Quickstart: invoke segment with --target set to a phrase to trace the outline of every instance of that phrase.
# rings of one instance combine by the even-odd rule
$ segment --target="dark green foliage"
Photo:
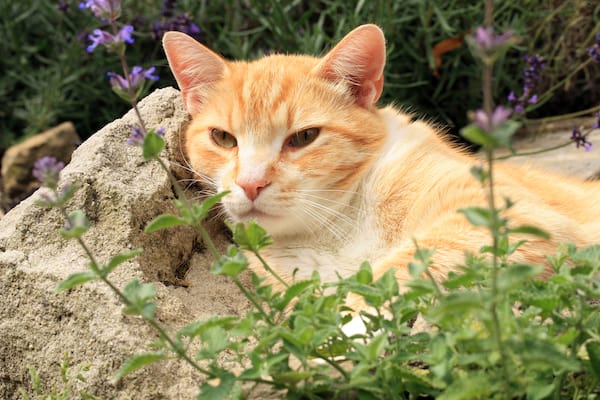
[[[381,26],[387,36],[388,52],[385,88],[381,104],[393,102],[441,123],[456,131],[467,123],[466,112],[478,107],[481,101],[479,67],[464,43],[441,56],[441,66],[436,66],[432,50],[437,43],[449,39],[460,39],[483,20],[483,3],[462,0],[350,1],[330,0],[285,2],[276,0],[243,2],[236,0],[209,2],[180,0],[175,12],[186,12],[201,29],[201,40],[211,48],[231,59],[252,59],[271,52],[321,54],[359,24],[374,22]],[[71,1],[67,13],[60,12],[54,0],[24,0],[19,2],[3,1],[0,6],[0,33],[3,38],[0,48],[0,113],[0,150],[24,135],[35,134],[63,120],[74,120],[78,133],[85,138],[124,112],[128,106],[113,97],[105,74],[109,71],[120,72],[118,61],[100,49],[89,55],[79,38],[97,24],[90,14],[78,9],[78,1]],[[538,53],[549,60],[543,86],[552,92],[542,96],[542,102],[550,101],[549,106],[535,111],[535,115],[542,116],[581,110],[597,104],[600,99],[597,78],[600,66],[591,62],[575,73],[579,65],[586,62],[586,48],[593,44],[600,13],[600,6],[593,2],[532,0],[527,2],[497,2],[495,15],[497,31],[511,29],[524,39],[519,46],[511,50],[496,65],[493,92],[498,99],[505,99],[510,90],[520,90],[523,53]],[[175,86],[159,42],[152,37],[151,23],[160,20],[161,0],[144,1],[124,0],[122,23],[134,23],[136,42],[128,49],[128,58],[148,66],[157,66],[160,78],[157,87]],[[557,91],[578,96],[549,96]]]

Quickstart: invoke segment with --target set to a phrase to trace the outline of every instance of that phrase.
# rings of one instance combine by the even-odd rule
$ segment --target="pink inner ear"
[[[198,113],[206,96],[206,92],[218,81],[223,77],[226,67],[226,61],[217,54],[202,45],[187,35],[179,32],[167,32],[163,38],[163,46],[171,69],[181,91],[185,107],[189,113],[193,115]]]
[[[326,79],[334,81],[346,81],[351,87],[352,92],[358,104],[364,107],[368,107],[374,104],[380,97],[383,87],[383,72],[385,64],[385,39],[382,30],[374,25],[362,25],[351,32],[326,55],[317,68],[318,73]]]

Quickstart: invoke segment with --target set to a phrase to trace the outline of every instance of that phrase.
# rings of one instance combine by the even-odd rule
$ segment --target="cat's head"
[[[374,25],[364,25],[354,30],[322,58],[293,55],[271,55],[252,62],[228,61],[183,33],[169,32],[164,35],[163,44],[172,71],[181,90],[185,106],[193,119],[185,135],[185,153],[199,179],[211,181],[217,191],[231,191],[221,202],[229,218],[234,222],[254,219],[275,237],[329,229],[333,233],[341,233],[350,223],[347,214],[362,178],[383,146],[386,136],[384,125],[378,115],[375,103],[381,95],[385,57],[385,41],[381,30]]]

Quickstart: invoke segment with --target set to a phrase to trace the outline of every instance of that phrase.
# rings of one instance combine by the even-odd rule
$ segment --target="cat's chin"
[[[285,217],[280,216],[253,209],[253,210],[237,215],[230,213],[230,220],[234,223],[241,222],[245,224],[251,221],[255,222],[263,228],[272,236],[286,236],[293,235],[297,233],[294,229],[289,229],[296,224],[291,224]]]

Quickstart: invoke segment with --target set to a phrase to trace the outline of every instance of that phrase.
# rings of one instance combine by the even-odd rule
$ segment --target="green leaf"
[[[437,398],[437,400],[467,400],[480,398],[483,399],[493,397],[489,395],[493,393],[493,384],[490,380],[489,376],[482,372],[472,372],[474,373],[465,374],[458,379],[453,381]]]
[[[283,310],[293,299],[297,297],[307,288],[315,284],[317,282],[313,280],[304,280],[306,281],[301,281],[293,284],[286,290],[284,295],[282,299],[274,305],[277,310]]]
[[[472,292],[455,291],[450,293],[437,305],[431,307],[426,311],[424,313],[433,318],[443,320],[446,318],[454,318],[463,315],[471,315],[474,311],[482,308],[481,298],[476,294]]]
[[[479,182],[483,183],[488,179],[489,175],[488,171],[484,170],[481,166],[472,166],[470,170],[471,175],[475,177]]]
[[[157,135],[154,130],[150,130],[144,137],[142,148],[142,152],[144,160],[147,161],[154,158],[157,158],[163,149],[165,144],[164,140],[161,136]]]
[[[88,230],[90,225],[88,220],[85,214],[82,210],[74,210],[67,216],[67,220],[64,228],[60,230],[60,234],[67,239],[77,238],[83,235]]]
[[[184,219],[178,216],[171,214],[163,214],[158,216],[148,223],[144,231],[146,233],[152,233],[159,230],[175,226],[187,224],[188,222]]]
[[[491,133],[491,134],[496,140],[498,144],[504,147],[510,147],[512,137],[516,131],[520,128],[521,124],[520,122],[512,120],[508,120],[503,123],[495,127]]]
[[[470,223],[475,226],[490,226],[492,222],[492,214],[489,209],[484,208],[480,207],[459,208],[458,212],[463,213]]]
[[[423,263],[417,262],[409,262],[408,266],[409,274],[413,277],[419,277],[424,273],[427,268]]]
[[[168,357],[162,352],[149,352],[145,353],[139,354],[132,356],[124,362],[120,369],[116,372],[114,379],[118,380],[126,375],[143,367],[150,364],[166,359]]]
[[[357,281],[362,284],[368,284],[372,282],[373,277],[372,273],[372,269],[369,263],[365,261],[365,262],[362,263],[356,276]]]
[[[498,143],[497,139],[488,134],[479,126],[474,124],[470,124],[460,130],[460,134],[466,139],[472,143],[482,146],[486,148],[492,148],[497,147]]]
[[[594,374],[596,378],[600,380],[600,342],[589,342],[586,344],[586,348],[589,358],[591,367]]]
[[[61,292],[83,284],[93,280],[98,279],[98,277],[94,272],[90,271],[83,272],[77,273],[72,274],[65,280],[60,283],[55,292]]]
[[[228,398],[232,392],[235,386],[236,379],[234,375],[228,372],[227,372],[222,375],[218,377],[218,383],[214,386],[207,382],[203,383],[200,388],[200,393],[197,397],[198,400],[220,400]]]
[[[527,400],[542,400],[548,397],[554,390],[554,384],[545,384],[541,383],[531,383],[527,388]]]
[[[202,321],[197,321],[187,325],[180,329],[177,333],[177,337],[180,338],[184,336],[192,338],[200,335],[206,330],[216,326],[220,326],[227,330],[235,324],[240,318],[237,316],[226,316],[222,317],[213,317],[209,319]]]
[[[281,373],[277,374],[273,374],[273,380],[277,383],[287,385],[294,385],[313,376],[315,372],[309,371],[288,371]]]
[[[375,285],[382,290],[385,299],[388,300],[395,296],[399,295],[399,287],[398,282],[395,276],[395,269],[389,269],[376,281]]]
[[[136,257],[143,252],[144,249],[138,248],[127,252],[118,254],[112,257],[109,261],[104,268],[102,268],[100,272],[103,277],[106,277],[111,272],[119,265],[131,259]]]
[[[375,361],[382,355],[385,348],[387,344],[387,333],[381,333],[370,341],[367,345],[366,348],[367,361]]]
[[[228,335],[227,331],[220,326],[212,326],[201,333],[201,338],[204,345],[200,352],[199,351],[200,358],[209,359],[213,359],[218,356],[220,352],[227,348],[228,342]]]
[[[140,315],[146,319],[150,320],[154,319],[156,307],[156,303],[149,301],[151,299],[156,295],[156,290],[153,284],[141,284],[136,278],[126,285],[123,294],[131,304],[127,304],[123,312],[127,314]]]
[[[271,237],[267,234],[265,230],[253,221],[249,221],[245,227],[242,223],[237,223],[233,230],[233,240],[243,249],[257,252],[272,243]]]
[[[539,237],[545,239],[549,240],[550,238],[550,234],[543,230],[534,226],[524,225],[513,228],[511,228],[507,231],[510,233],[518,233],[531,235]]]
[[[532,279],[537,275],[543,271],[543,267],[523,264],[514,264],[516,265],[511,265],[501,271],[498,277],[497,284],[499,290],[506,291],[517,288],[517,287],[522,285],[523,283]]]
[[[578,265],[592,266],[597,269],[600,264],[600,243],[580,250],[574,251],[570,258]]]
[[[220,193],[213,196],[207,198],[203,202],[192,207],[192,213],[195,218],[200,221],[207,217],[210,210],[225,196],[231,192],[225,191]]]
[[[228,254],[221,256],[219,260],[212,264],[211,269],[211,273],[218,275],[223,275],[233,277],[237,276],[241,272],[247,268],[249,264],[247,259],[244,254],[237,249],[234,245],[230,245],[228,249]]]

